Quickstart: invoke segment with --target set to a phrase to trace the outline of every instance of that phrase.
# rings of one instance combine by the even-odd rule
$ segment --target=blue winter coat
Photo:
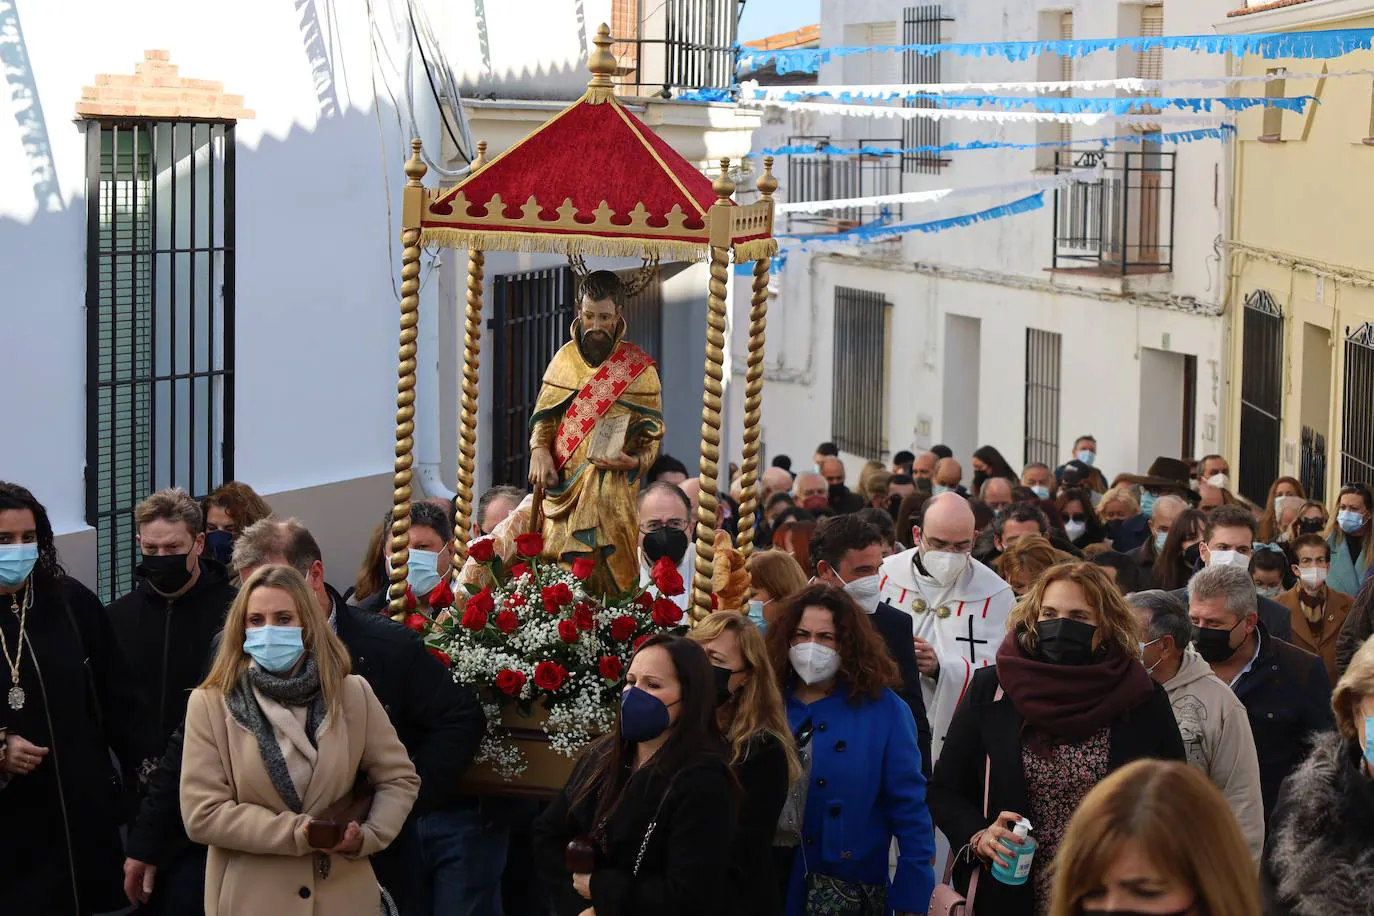
[[[787,915],[800,916],[804,913],[806,869],[851,883],[888,884],[890,842],[895,837],[900,845],[897,870],[889,885],[889,911],[926,914],[933,889],[934,828],[926,801],[926,781],[922,774],[915,726],[910,707],[889,689],[876,698],[851,702],[842,682],[832,694],[807,706],[788,692],[787,709],[790,726],[796,732],[809,718],[814,729],[809,744],[812,759],[802,836],[789,887]]]

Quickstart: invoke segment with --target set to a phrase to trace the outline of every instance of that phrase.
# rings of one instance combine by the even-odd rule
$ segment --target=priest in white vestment
[[[970,556],[975,534],[974,516],[965,498],[949,492],[933,498],[925,504],[922,524],[913,528],[914,548],[887,558],[880,569],[880,601],[911,615],[924,699],[932,731],[932,759],[937,760],[955,710],[977,669],[995,664],[995,654],[1006,633],[1006,620],[1016,600],[1011,587],[987,566]]]

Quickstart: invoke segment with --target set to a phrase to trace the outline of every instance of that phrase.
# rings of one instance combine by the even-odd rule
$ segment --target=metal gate
[[[1374,400],[1374,326],[1366,322],[1346,337],[1343,396],[1343,427],[1341,441],[1341,484],[1352,483],[1374,484],[1374,411],[1370,408]]]
[[[836,286],[834,304],[834,370],[832,374],[832,396],[831,439],[843,450],[874,460],[884,460],[888,454],[886,403],[889,374],[888,347],[891,303],[879,292]]]
[[[1279,473],[1281,442],[1281,415],[1283,360],[1283,318],[1279,306],[1268,292],[1258,289],[1247,297],[1243,314],[1239,462],[1238,488],[1241,495],[1258,505],[1264,504],[1269,488]]]
[[[1029,327],[1026,332],[1025,417],[1024,457],[1027,464],[1036,462],[1054,466],[1059,456],[1059,444],[1058,440],[1060,421],[1062,335]]]
[[[493,316],[487,324],[492,333],[493,367],[491,470],[493,484],[526,485],[529,454],[529,419],[534,410],[546,365],[570,337],[570,328],[575,312],[576,281],[571,267],[563,266],[495,277],[493,287]],[[626,339],[642,348],[658,363],[662,352],[662,284],[657,278],[636,295],[628,299],[623,310],[628,329]],[[616,271],[623,279],[630,280],[637,270]]]
[[[1325,503],[1327,464],[1326,436],[1305,425],[1301,431],[1301,444],[1300,481],[1307,498]]]

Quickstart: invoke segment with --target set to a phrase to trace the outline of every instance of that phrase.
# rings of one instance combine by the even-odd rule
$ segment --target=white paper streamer
[[[1350,77],[1374,77],[1374,70],[1366,69],[1325,73],[1300,73],[1282,72],[1242,76],[1148,80],[1135,78],[1059,81],[1012,81],[994,82],[828,85],[761,85],[756,81],[744,81],[739,85],[743,94],[766,100],[784,100],[787,95],[821,96],[837,96],[846,93],[854,97],[883,99],[898,98],[914,93],[937,95],[948,94],[1022,92],[1030,94],[1043,94],[1063,92],[1115,90],[1144,93],[1158,91],[1180,86],[1224,87],[1251,82],[1269,82],[1279,80],[1305,80]]]
[[[1018,182],[995,185],[939,189],[855,198],[780,203],[776,207],[776,213],[814,213],[840,209],[880,206],[885,204],[926,203],[956,198],[998,194],[1011,194],[1058,189],[1076,183],[1091,183],[1100,181],[1104,173],[1105,162],[1099,162],[1094,168],[1074,170],[1068,173]]]
[[[1122,115],[1092,112],[1070,113],[986,111],[982,110],[911,108],[877,105],[856,105],[770,100],[740,100],[741,106],[775,108],[809,112],[813,114],[897,118],[903,119],[954,120],[1004,124],[1029,123],[1073,123],[1094,125],[1110,119],[1123,124],[1137,124],[1184,123],[1201,127],[1215,127],[1223,124],[1223,119],[1215,115],[1169,113]]]

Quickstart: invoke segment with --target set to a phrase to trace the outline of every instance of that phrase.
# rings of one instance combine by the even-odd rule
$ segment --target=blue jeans
[[[415,871],[404,910],[407,916],[502,916],[501,877],[504,870],[509,830],[503,822],[485,822],[478,808],[458,809],[430,812],[414,819],[413,864]]]

